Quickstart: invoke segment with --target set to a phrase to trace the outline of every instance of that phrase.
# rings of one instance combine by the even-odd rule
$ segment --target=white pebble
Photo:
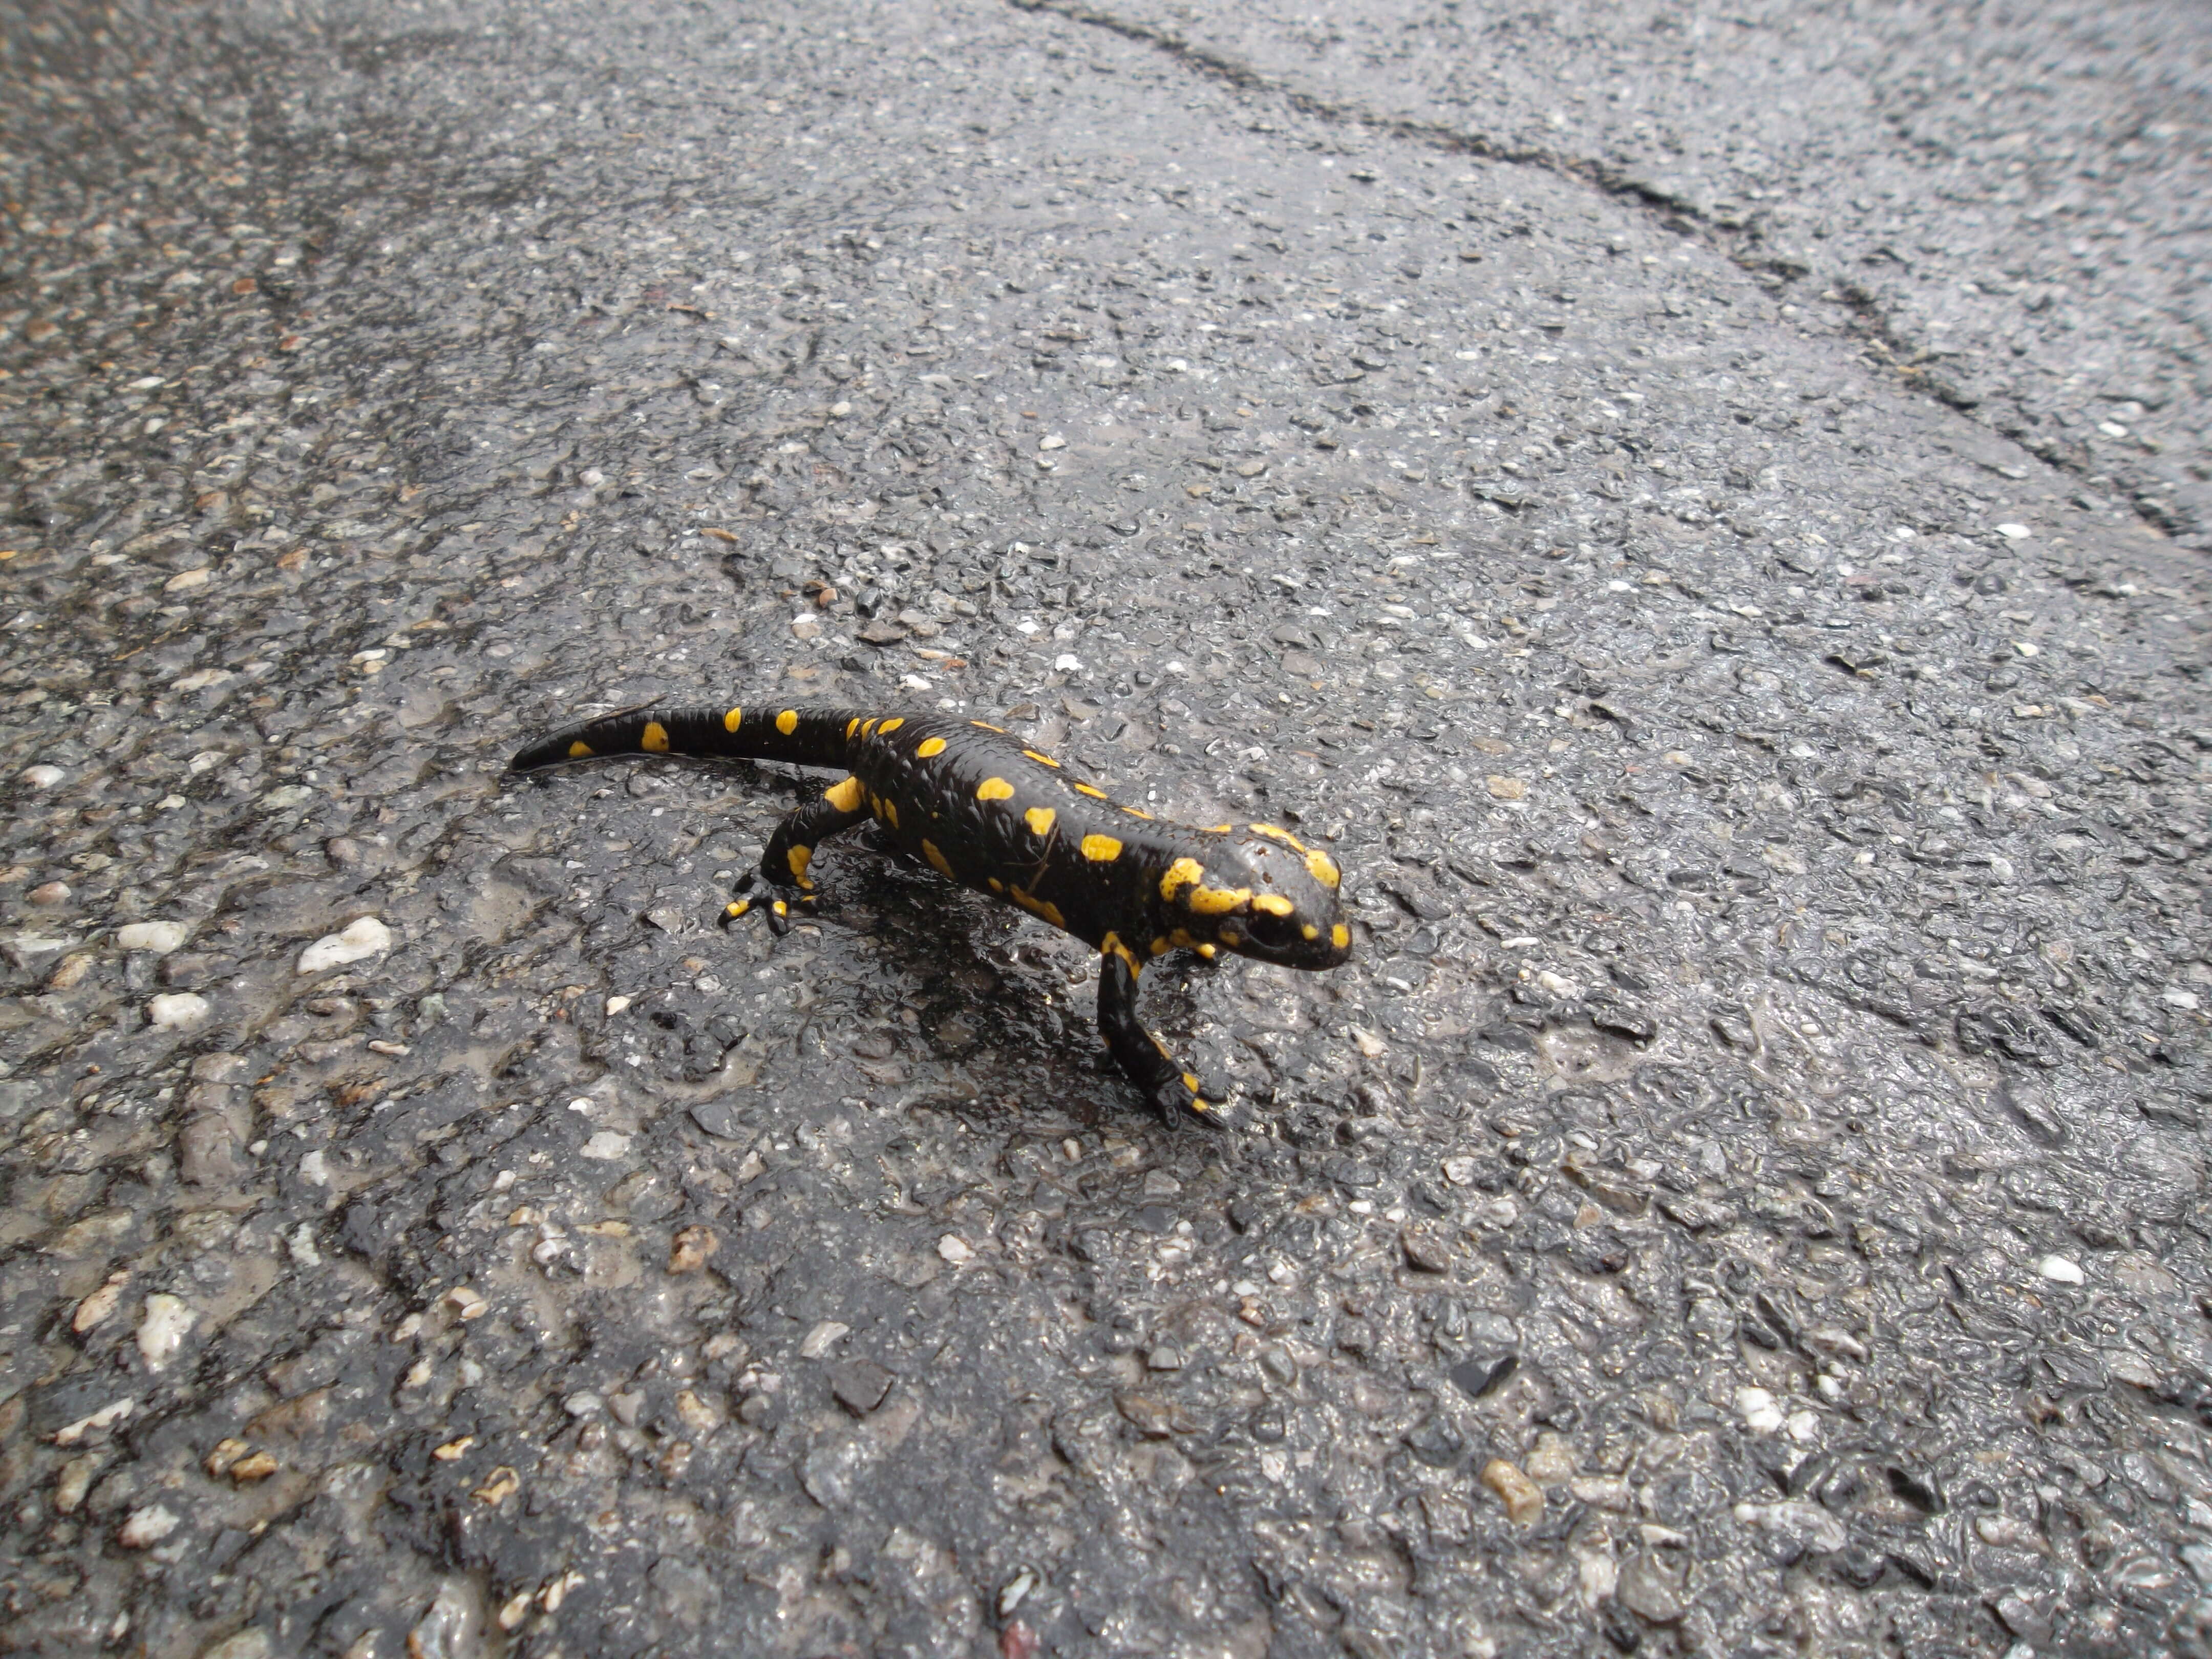
[[[147,1010],[150,1022],[157,1029],[182,1030],[195,1027],[206,1019],[210,1011],[207,1000],[197,994],[183,993],[158,995],[151,999]]]
[[[938,1252],[945,1261],[957,1267],[974,1261],[975,1253],[971,1246],[957,1235],[948,1234],[940,1237],[938,1245]]]
[[[20,775],[22,781],[33,788],[40,789],[49,788],[61,782],[66,775],[63,769],[49,764],[38,764],[27,769]]]
[[[2195,1011],[2200,1006],[2200,998],[2194,993],[2179,988],[2167,988],[2161,992],[2161,1000],[2170,1006],[2185,1011]]]
[[[1060,434],[1048,434],[1040,439],[1037,447],[1042,451],[1053,451],[1066,447],[1067,441]]]
[[[612,995],[605,1000],[605,1010],[607,1016],[611,1018],[621,1013],[631,1006],[633,999],[626,995]]]
[[[2080,1285],[2086,1282],[2083,1269],[2071,1260],[2055,1255],[2045,1256],[2036,1266],[2039,1275],[2056,1283]]]
[[[579,1151],[581,1157],[599,1161],[610,1161],[622,1158],[628,1154],[630,1144],[629,1136],[610,1130],[601,1130],[591,1136]]]
[[[1765,1389],[1754,1387],[1741,1387],[1736,1392],[1736,1402],[1747,1426],[1757,1433],[1772,1433],[1784,1427],[1785,1418],[1771,1393]]]
[[[124,1547],[134,1549],[148,1548],[165,1539],[180,1525],[179,1516],[159,1504],[136,1511],[130,1516],[118,1531],[118,1540]]]
[[[841,1322],[825,1320],[814,1326],[802,1341],[799,1352],[801,1358],[819,1359],[826,1356],[832,1347],[850,1332],[851,1327]]]
[[[2005,522],[1994,526],[1998,533],[2009,539],[2025,538],[2032,535],[2033,532],[2027,526],[2012,522]]]
[[[198,1316],[182,1299],[168,1294],[158,1293],[149,1296],[136,1335],[137,1345],[149,1370],[159,1370],[178,1350]]]
[[[390,950],[394,939],[391,932],[380,920],[364,915],[337,933],[320,938],[301,952],[296,969],[301,975],[314,974],[333,967],[351,963]]]
[[[320,1149],[307,1153],[300,1161],[298,1170],[301,1178],[310,1184],[319,1187],[329,1185],[330,1177],[325,1154]]]
[[[163,954],[175,951],[185,943],[189,931],[184,923],[173,921],[129,923],[118,929],[117,943],[125,950]]]

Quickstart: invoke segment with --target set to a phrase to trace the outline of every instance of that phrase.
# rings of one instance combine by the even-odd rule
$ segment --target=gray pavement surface
[[[604,5],[20,5],[0,20],[0,569],[6,846],[0,848],[0,1652],[281,1655],[2129,1655],[2205,1652],[2212,1639],[2207,850],[2204,14],[2191,7],[1602,9]],[[1073,943],[853,841],[823,854],[823,916],[780,944],[711,919],[805,780],[777,769],[624,762],[519,785],[500,769],[523,737],[586,708],[747,695],[957,708],[1004,720],[1163,812],[1288,821],[1346,865],[1358,954],[1328,976],[1191,963],[1149,992],[1170,1041],[1240,1088],[1233,1133],[1167,1127],[1136,1109],[1090,1028],[1091,966]]]

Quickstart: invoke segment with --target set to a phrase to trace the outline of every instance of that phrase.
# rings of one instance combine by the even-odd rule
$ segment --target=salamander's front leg
[[[1139,1018],[1136,1008],[1139,967],[1133,952],[1109,934],[1102,957],[1097,1012],[1100,1032],[1115,1059],[1154,1104],[1170,1115],[1187,1111],[1211,1122],[1213,1101],[1197,1074],[1183,1070]]]
[[[792,904],[811,907],[817,896],[807,869],[818,842],[869,817],[865,793],[857,778],[849,776],[833,786],[823,797],[786,815],[770,840],[757,872],[747,874],[738,885],[740,896],[751,889],[757,874],[775,885],[799,889],[796,899],[775,898],[764,909],[771,931],[780,937],[790,931]],[[740,896],[726,906],[723,917],[726,923],[745,915],[755,907],[752,899]]]

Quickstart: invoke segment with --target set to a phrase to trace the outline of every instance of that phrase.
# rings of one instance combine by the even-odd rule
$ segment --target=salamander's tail
[[[528,744],[513,757],[510,769],[520,772],[599,756],[638,753],[776,760],[797,764],[831,767],[845,764],[848,732],[861,718],[848,710],[765,707],[674,708],[643,706],[565,726]]]

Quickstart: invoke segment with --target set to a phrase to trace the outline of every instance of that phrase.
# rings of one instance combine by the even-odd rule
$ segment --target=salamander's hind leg
[[[763,908],[771,931],[778,936],[789,933],[793,904],[811,907],[817,896],[807,870],[818,842],[868,818],[865,793],[857,779],[848,776],[832,787],[823,797],[786,815],[765,849],[758,872],[748,873],[737,886],[740,896],[750,890],[757,874],[776,886],[799,889],[795,899],[775,898]],[[755,908],[751,898],[739,896],[725,908],[725,923],[743,917]]]
[[[1203,1121],[1218,1121],[1212,1109],[1221,1097],[1218,1091],[1209,1091],[1196,1074],[1184,1070],[1143,1024],[1137,1013],[1138,969],[1133,955],[1109,934],[1102,958],[1097,1012],[1100,1031],[1113,1057],[1156,1106],[1171,1117],[1189,1112]]]

